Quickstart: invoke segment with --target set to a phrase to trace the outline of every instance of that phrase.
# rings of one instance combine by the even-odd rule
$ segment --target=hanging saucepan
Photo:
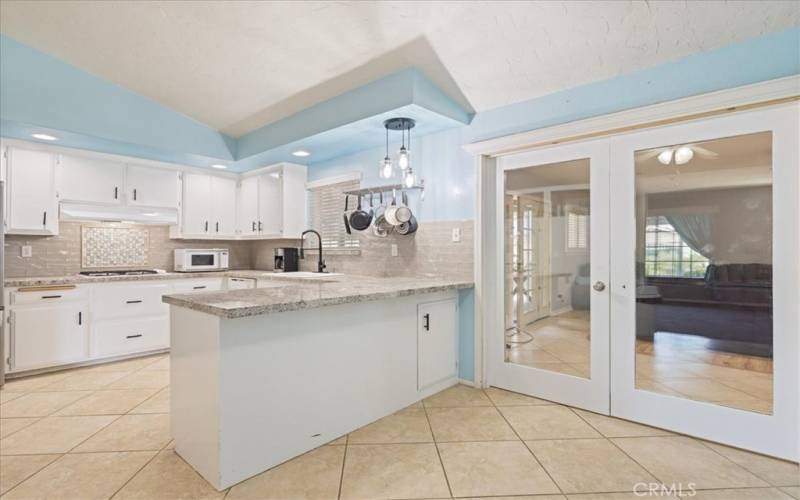
[[[346,199],[345,203],[344,216],[343,214],[344,223],[347,234],[352,234],[348,216],[348,213],[349,195],[346,194]]]
[[[415,217],[412,215],[409,221],[399,224],[401,225],[396,226],[395,231],[399,234],[404,235],[408,235],[413,233],[417,231],[418,227],[418,223]]]
[[[384,216],[389,223],[396,226],[404,222],[408,222],[412,215],[411,210],[405,205],[397,205],[396,196],[396,192],[393,190],[393,196],[392,203],[386,210]],[[403,193],[403,198],[407,200],[404,191]]]
[[[393,227],[385,220],[384,213],[386,209],[386,205],[384,205],[383,194],[382,191],[379,196],[379,201],[380,203],[374,213],[373,226],[373,234],[378,237],[385,238],[392,231]]]
[[[350,214],[350,226],[358,231],[362,231],[368,228],[372,221],[373,213],[362,210],[362,196],[358,195],[358,204],[357,209]]]

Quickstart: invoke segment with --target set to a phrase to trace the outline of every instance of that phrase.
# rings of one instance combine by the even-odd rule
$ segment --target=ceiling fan
[[[649,151],[641,156],[641,160],[647,160],[651,158],[656,157],[661,164],[668,165],[674,162],[677,165],[682,165],[687,163],[693,159],[696,154],[702,158],[711,159],[716,159],[719,155],[715,152],[697,145],[690,144],[673,147],[661,148]]]

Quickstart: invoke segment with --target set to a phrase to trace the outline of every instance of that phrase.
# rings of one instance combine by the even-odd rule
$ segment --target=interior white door
[[[134,165],[128,165],[126,172],[126,181],[128,196],[128,204],[139,206],[165,208],[177,209],[179,194],[178,171]]]
[[[259,197],[258,193],[259,183],[258,177],[253,176],[243,178],[240,185],[237,223],[241,236],[256,236],[258,232],[259,209],[258,205],[259,201]]]
[[[204,236],[210,234],[213,214],[212,208],[213,206],[211,182],[211,176],[200,174],[194,174],[184,173],[183,178],[182,219],[182,234],[187,235],[193,235]]]
[[[800,187],[799,106],[794,103],[780,107],[748,111],[633,133],[615,138],[612,144],[611,249],[612,281],[611,413],[616,416],[787,459],[798,461],[798,365],[800,228]]]
[[[282,234],[283,222],[282,197],[282,184],[280,171],[275,171],[258,176],[259,184],[259,231],[261,235],[270,236],[278,236]]]
[[[8,147],[8,190],[9,195],[8,206],[8,233],[29,234],[58,234],[58,202],[55,186],[55,175],[56,155],[48,152]]]
[[[211,188],[213,199],[213,226],[210,230],[216,235],[221,236],[234,236],[236,232],[236,201],[237,181],[233,178],[214,176],[211,182]]]
[[[609,281],[607,232],[608,228],[608,144],[596,141],[507,156],[499,159],[497,176],[497,249],[496,276],[504,278],[496,281],[496,326],[488,341],[488,381],[490,385],[604,413],[609,412],[609,339],[608,294],[605,288]],[[508,281],[530,274],[529,287],[538,279],[547,298],[539,303],[516,307],[520,294],[508,293]],[[529,222],[524,222],[524,212],[509,213],[507,208],[514,206],[517,199],[516,207],[531,205]],[[516,264],[517,254],[524,273],[510,272]],[[537,208],[524,200],[536,200]],[[535,236],[534,226],[543,233]],[[522,279],[516,288],[523,289]],[[511,238],[509,231],[519,233]],[[512,251],[504,245],[514,245]]]
[[[122,163],[99,159],[74,156],[62,155],[60,163],[60,187],[62,201],[97,203],[117,205],[122,202],[125,171],[125,165]]]

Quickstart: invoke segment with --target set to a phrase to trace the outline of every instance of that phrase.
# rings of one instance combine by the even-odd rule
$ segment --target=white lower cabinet
[[[169,344],[169,316],[161,315],[142,319],[134,318],[100,321],[93,325],[91,357],[98,358],[107,357],[166,348]]]
[[[59,366],[169,348],[170,338],[169,306],[162,302],[162,296],[168,294],[220,290],[224,288],[226,278],[220,277],[84,284],[73,287],[40,287],[23,291],[12,289],[7,291],[5,300],[9,313],[9,333],[6,337],[8,355],[6,368],[8,373],[51,368]]]
[[[435,384],[457,376],[458,371],[457,362],[458,339],[457,316],[457,299],[447,299],[439,301],[420,303],[417,308],[418,384],[418,389],[422,390]]]
[[[9,367],[11,371],[30,370],[83,361],[88,358],[88,316],[86,312],[88,304],[86,301],[73,301],[53,298],[51,302],[21,305],[12,309],[9,340],[13,343],[10,353]]]

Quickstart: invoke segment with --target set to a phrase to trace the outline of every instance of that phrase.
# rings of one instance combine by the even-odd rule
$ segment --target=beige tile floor
[[[771,414],[773,402],[772,381],[772,359],[711,350],[706,347],[707,340],[695,336],[658,333],[654,342],[637,340],[636,352],[636,388],[763,413]],[[533,341],[522,344],[511,344],[506,349],[506,361],[586,378],[590,377],[590,358],[589,313],[584,311],[571,311],[563,314],[538,320],[524,328],[533,335]]]
[[[172,450],[169,427],[169,360],[165,355],[11,381],[0,392],[4,399],[0,409],[0,494],[3,499],[139,499],[143,500],[204,499],[240,500],[493,498],[543,500],[565,499],[606,500],[642,498],[631,492],[636,485],[695,485],[700,489],[694,498],[716,500],[759,500],[800,498],[800,472],[798,465],[493,388],[481,391],[460,384],[221,492],[217,492]]]

